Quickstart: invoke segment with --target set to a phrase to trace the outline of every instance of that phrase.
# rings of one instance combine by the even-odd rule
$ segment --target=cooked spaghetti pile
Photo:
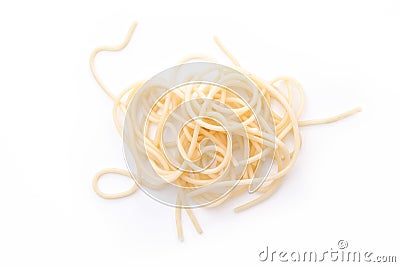
[[[214,41],[233,64],[232,68],[254,83],[259,91],[255,92],[248,88],[246,93],[250,99],[247,103],[238,95],[227,88],[211,84],[191,84],[171,90],[155,103],[148,103],[152,91],[140,90],[147,80],[137,81],[117,95],[112,94],[98,76],[94,62],[98,53],[105,51],[119,51],[125,48],[130,41],[136,26],[135,22],[130,29],[123,43],[114,47],[102,46],[93,51],[90,58],[90,67],[96,81],[114,103],[113,118],[117,130],[122,137],[124,131],[123,122],[130,106],[134,105],[139,110],[143,107],[151,106],[149,116],[143,116],[141,127],[135,127],[131,139],[145,144],[146,154],[153,170],[158,176],[162,177],[165,184],[147,185],[162,190],[164,185],[173,184],[182,188],[190,189],[189,193],[183,194],[181,190],[176,195],[176,220],[179,239],[183,240],[181,217],[181,209],[186,211],[197,231],[201,234],[202,230],[188,203],[188,198],[197,203],[206,203],[208,207],[218,206],[235,197],[247,193],[254,182],[259,182],[253,197],[250,201],[235,208],[237,212],[247,209],[265,200],[272,194],[295,163],[301,147],[301,138],[299,127],[333,122],[362,111],[357,108],[330,118],[314,120],[300,120],[304,105],[304,95],[301,85],[294,79],[287,77],[280,77],[271,81],[264,80],[242,69],[239,63],[215,36]],[[125,170],[112,168],[103,170],[96,174],[93,181],[93,188],[100,197],[111,199],[126,197],[135,192],[140,184],[145,181]],[[115,194],[106,194],[100,190],[98,184],[100,177],[109,173],[122,175],[132,178],[136,182],[129,190]],[[194,119],[190,120],[176,131],[168,119],[175,109],[183,106]],[[180,61],[179,64],[197,60],[211,62],[217,62],[212,58],[202,55],[192,55]],[[163,133],[168,128],[178,139],[169,141],[163,140]],[[267,177],[259,177],[259,171],[264,166],[271,167]],[[247,160],[239,160],[238,153]],[[261,101],[258,95],[265,98]]]

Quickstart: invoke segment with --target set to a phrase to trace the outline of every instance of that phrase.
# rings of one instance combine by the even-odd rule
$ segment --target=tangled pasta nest
[[[171,184],[189,191],[178,190],[176,196],[176,220],[179,239],[183,240],[181,217],[181,210],[185,209],[197,231],[201,234],[202,230],[192,210],[189,199],[194,203],[202,203],[209,207],[218,206],[235,197],[250,191],[255,191],[255,198],[235,208],[238,213],[267,199],[276,189],[295,163],[301,147],[301,138],[299,127],[333,122],[344,118],[362,110],[357,108],[330,118],[317,120],[300,120],[304,105],[304,96],[302,87],[297,81],[289,77],[280,77],[271,81],[264,80],[244,70],[239,63],[217,38],[213,38],[217,45],[233,64],[232,69],[241,75],[229,75],[223,79],[234,80],[239,90],[235,91],[213,84],[204,84],[190,83],[170,91],[157,98],[152,95],[158,89],[150,90],[146,80],[137,82],[123,90],[119,95],[112,94],[98,76],[94,63],[97,54],[104,51],[119,51],[126,47],[130,40],[136,27],[135,22],[131,27],[123,43],[114,47],[100,47],[94,50],[90,58],[90,67],[96,81],[114,103],[113,118],[117,130],[128,142],[135,155],[147,158],[149,166],[143,168],[134,175],[128,171],[120,169],[105,169],[96,174],[93,181],[93,188],[100,197],[111,199],[129,196],[137,190],[138,186],[146,186],[156,190],[162,190],[167,185]],[[100,177],[109,173],[123,175],[134,179],[135,183],[129,190],[115,194],[106,194],[100,190],[98,184]],[[193,55],[180,60],[179,64],[195,61],[217,62],[209,56]],[[170,119],[179,119],[185,122],[177,131]],[[257,92],[241,85],[247,79],[256,86]],[[164,132],[168,128],[177,139],[165,140]],[[124,131],[123,122],[125,118],[125,124],[131,124],[130,131]],[[138,115],[136,119],[129,120],[129,112]],[[144,143],[144,149],[138,149],[134,143]],[[156,176],[163,178],[153,183],[149,181]],[[259,175],[267,170],[261,166],[267,166],[268,176]],[[170,115],[180,108],[183,113]],[[200,76],[209,75],[214,69],[207,73],[199,73]],[[182,120],[185,113],[189,118]],[[258,186],[251,188],[255,182]]]

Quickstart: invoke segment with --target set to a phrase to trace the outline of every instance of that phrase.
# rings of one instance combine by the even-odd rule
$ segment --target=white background
[[[0,6],[0,230],[0,266],[143,266],[158,263],[162,266],[240,266],[258,266],[270,264],[259,262],[257,254],[267,246],[275,250],[331,250],[341,238],[348,241],[350,250],[372,251],[377,255],[396,255],[399,261],[399,153],[400,144],[398,123],[400,58],[399,46],[400,4],[394,1],[239,1],[158,1],[1,1]],[[176,235],[174,210],[155,202],[140,191],[128,198],[110,201],[99,198],[92,192],[91,181],[94,174],[104,167],[124,167],[121,140],[113,126],[111,114],[112,104],[91,77],[88,61],[90,52],[99,45],[120,43],[133,20],[140,21],[133,40],[125,52],[100,55],[97,61],[99,72],[106,84],[116,93],[134,81],[148,77],[176,63],[178,59],[192,52],[203,52],[216,56],[223,64],[230,64],[213,43],[212,36],[217,34],[246,69],[267,79],[282,75],[294,76],[305,88],[306,104],[303,119],[327,117],[361,105],[363,112],[337,123],[302,129],[303,145],[298,161],[280,188],[269,200],[246,212],[235,214],[232,209],[247,199],[239,199],[219,208],[195,210],[205,233],[198,236],[184,213],[184,242],[179,242]],[[106,177],[101,188],[123,189],[130,185],[129,179]]]

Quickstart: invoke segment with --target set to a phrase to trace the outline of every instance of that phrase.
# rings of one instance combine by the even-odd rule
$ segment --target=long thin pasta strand
[[[108,199],[114,199],[126,197],[134,193],[138,188],[138,187],[135,181],[134,185],[128,190],[123,192],[112,194],[108,194],[101,191],[98,185],[98,183],[101,177],[106,174],[116,174],[128,177],[128,178],[132,178],[131,174],[127,171],[122,169],[113,168],[109,168],[101,171],[96,174],[93,180],[92,184],[93,188],[97,195],[98,195],[103,198]]]
[[[203,231],[198,221],[191,208],[185,208],[186,212],[191,220],[192,223],[196,230],[199,234],[203,233]]]
[[[98,84],[109,97],[115,102],[117,97],[113,94],[112,94],[99,77],[96,70],[94,62],[96,57],[100,52],[109,51],[111,52],[120,51],[126,47],[130,41],[137,26],[137,22],[134,22],[131,26],[126,36],[124,41],[119,45],[115,46],[102,46],[95,49],[90,56],[90,68],[94,78]]]
[[[240,63],[237,60],[226,48],[222,43],[218,37],[216,36],[212,37],[217,45],[221,50],[231,61],[235,66],[240,67]]]
[[[325,124],[335,122],[343,119],[353,115],[359,112],[361,112],[361,107],[356,107],[358,108],[355,108],[346,112],[342,113],[332,117],[321,119],[314,119],[302,121],[299,121],[299,126],[310,126],[314,125]]]
[[[183,241],[183,231],[182,222],[181,209],[182,211],[181,204],[181,198],[179,193],[177,196],[176,206],[175,209],[175,213],[176,223],[178,239],[181,241]]]

